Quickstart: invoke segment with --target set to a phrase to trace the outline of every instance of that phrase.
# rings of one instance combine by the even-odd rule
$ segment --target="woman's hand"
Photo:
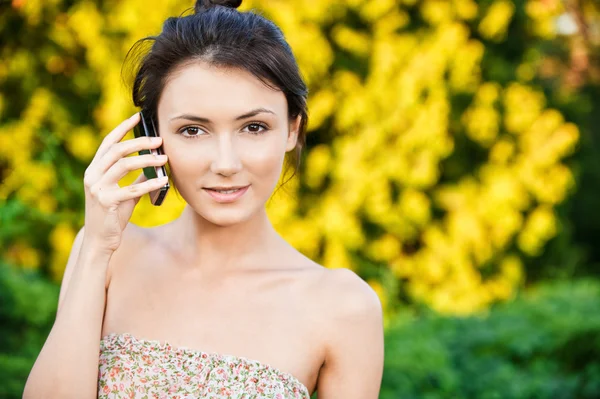
[[[85,240],[93,243],[97,249],[113,252],[120,246],[122,233],[130,219],[134,208],[142,195],[159,188],[167,182],[168,178],[156,178],[148,180],[142,172],[130,186],[120,187],[118,181],[129,172],[143,167],[164,165],[167,161],[167,156],[150,154],[127,157],[127,155],[145,149],[153,149],[159,147],[162,142],[162,138],[139,137],[121,142],[122,138],[140,121],[140,113],[136,114],[124,121],[106,136],[99,147],[84,176],[85,204]]]

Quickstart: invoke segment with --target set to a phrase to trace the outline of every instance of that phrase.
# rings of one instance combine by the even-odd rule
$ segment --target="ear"
[[[296,147],[302,116],[298,115],[296,119],[290,123],[288,133],[286,144],[286,153],[292,150]]]

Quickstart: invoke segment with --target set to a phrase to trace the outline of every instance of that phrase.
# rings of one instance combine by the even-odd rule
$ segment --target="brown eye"
[[[249,133],[255,135],[263,134],[264,133],[268,130],[267,126],[261,123],[250,123],[250,124],[246,126],[249,128]],[[264,129],[261,132],[260,128]]]
[[[202,135],[202,131],[200,128],[191,126],[192,127],[186,127],[180,130],[180,132],[184,137],[189,138],[194,138]]]

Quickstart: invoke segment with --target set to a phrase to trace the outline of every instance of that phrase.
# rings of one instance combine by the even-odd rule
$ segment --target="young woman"
[[[83,177],[86,196],[85,225],[76,237],[62,283],[56,321],[26,383],[24,398],[308,398],[317,390],[319,399],[377,399],[383,369],[383,333],[381,305],[374,291],[350,269],[326,269],[297,252],[275,232],[264,208],[279,179],[287,152],[297,157],[304,141],[307,118],[306,101],[307,89],[300,76],[295,59],[279,28],[260,15],[236,11],[241,1],[198,1],[193,15],[167,19],[160,35],[140,41],[152,40],[153,46],[140,62],[133,86],[134,104],[156,117],[160,139],[143,138],[121,140],[140,120],[139,113],[126,120],[106,136]],[[120,188],[118,181],[129,172],[144,167],[166,165],[167,159],[172,183],[187,203],[182,215],[172,223],[145,229],[128,222],[139,197],[166,183],[141,176],[130,186]],[[126,155],[163,146],[165,156]]]

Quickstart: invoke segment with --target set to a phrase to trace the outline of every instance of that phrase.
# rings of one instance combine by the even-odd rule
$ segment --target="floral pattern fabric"
[[[165,342],[138,339],[130,334],[119,334],[113,333],[104,337],[100,343],[100,354],[98,388],[98,399],[109,399],[135,398],[144,399],[194,399],[198,398],[219,399],[310,399],[308,389],[293,376],[261,362],[237,356],[215,353],[210,353],[179,347],[174,347]]]

